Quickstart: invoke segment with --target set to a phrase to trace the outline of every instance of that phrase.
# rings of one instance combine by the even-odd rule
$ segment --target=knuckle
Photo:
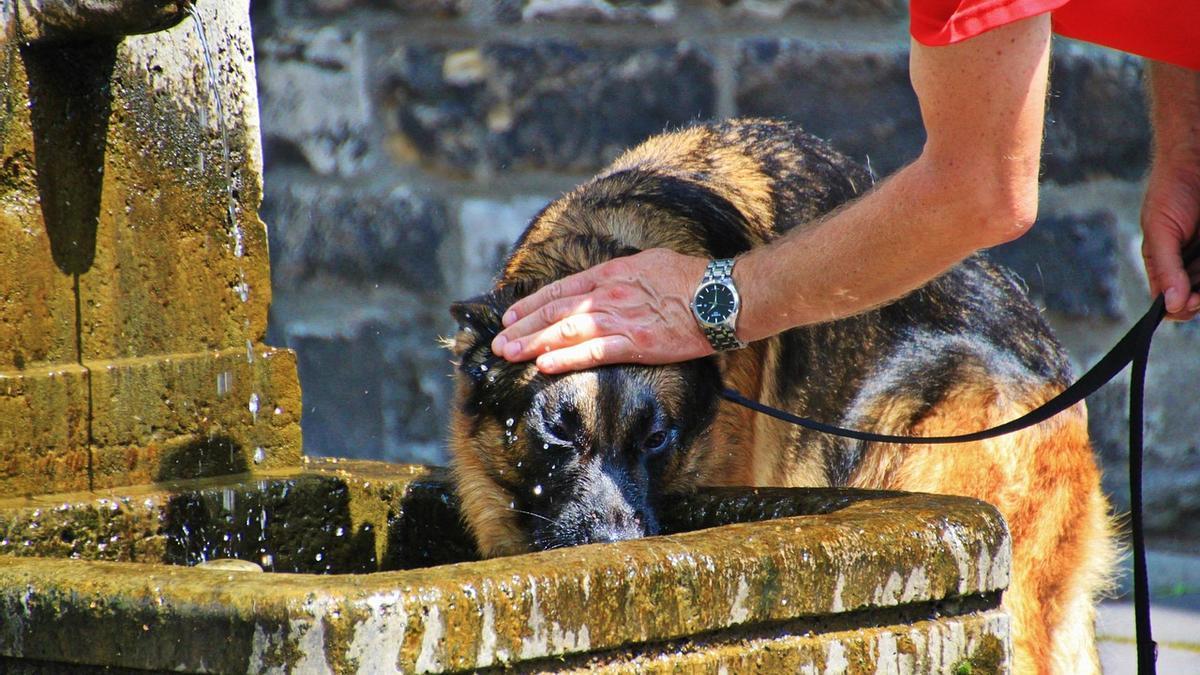
[[[570,339],[577,337],[580,333],[580,328],[577,323],[573,318],[568,318],[561,322],[559,326],[559,331],[563,338]]]
[[[557,318],[557,308],[553,303],[544,305],[538,310],[538,316],[541,321],[546,324],[553,324]]]
[[[618,258],[604,263],[599,270],[603,279],[611,280],[620,278],[628,274],[628,263],[622,259]]]
[[[631,327],[629,331],[629,336],[634,345],[640,347],[645,347],[651,344],[653,340],[653,331],[647,326],[639,324]]]
[[[619,285],[615,285],[605,288],[604,295],[607,300],[614,302],[619,302],[629,298],[629,291],[626,287]]]
[[[588,356],[593,362],[598,363],[603,361],[607,351],[602,340],[595,340],[589,344],[587,350]]]

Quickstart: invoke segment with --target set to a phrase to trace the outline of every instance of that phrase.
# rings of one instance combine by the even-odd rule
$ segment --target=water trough
[[[0,40],[0,652],[0,671],[7,673],[179,672],[318,673],[450,672],[483,669],[634,672],[997,672],[1008,668],[1008,620],[998,601],[1008,581],[1010,539],[997,512],[985,504],[962,498],[825,490],[709,490],[678,500],[665,516],[666,536],[477,561],[443,474],[437,468],[302,458],[299,393],[293,353],[263,344],[270,293],[265,226],[258,218],[262,169],[247,1],[204,0],[197,6],[149,2],[6,3]]]

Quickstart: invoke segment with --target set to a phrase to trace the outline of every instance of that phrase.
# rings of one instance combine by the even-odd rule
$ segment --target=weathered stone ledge
[[[1003,665],[1008,650],[1003,617],[988,610],[1007,584],[1010,546],[1006,529],[993,507],[964,498],[845,491],[792,491],[802,512],[819,506],[816,513],[607,545],[584,546],[513,557],[373,574],[252,574],[158,565],[0,556],[0,613],[13,618],[0,631],[0,654],[12,657],[154,669],[177,668],[192,671],[255,672],[277,666],[297,672],[405,671],[448,672],[627,648],[634,664],[677,658],[679,664],[800,663],[799,659],[852,659],[890,645],[921,663],[931,663],[931,645],[945,639],[967,658],[986,657],[994,668]],[[352,491],[400,479],[392,504],[402,504],[419,482],[371,464],[326,462],[314,471],[327,479],[339,478]],[[937,603],[945,614],[967,613],[934,630],[920,627],[891,628],[895,609]],[[722,493],[720,500],[775,514],[788,491],[744,492],[741,497]],[[880,629],[830,640],[822,633],[845,630],[845,621],[831,619],[822,630],[819,617],[852,617]],[[654,655],[654,643],[695,640],[683,653]],[[811,623],[812,636],[770,633],[800,619]],[[441,521],[429,542],[456,529]],[[702,499],[685,507],[699,513],[711,508]],[[882,620],[861,619],[883,609]],[[300,531],[296,541],[311,541]]]
[[[102,488],[201,476],[298,466],[300,461],[300,390],[295,378],[295,353],[257,344],[242,348],[95,361],[0,373],[0,439],[7,449],[0,458],[0,495],[40,494]]]

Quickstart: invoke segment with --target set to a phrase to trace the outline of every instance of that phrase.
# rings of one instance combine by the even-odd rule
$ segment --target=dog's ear
[[[464,332],[478,340],[483,339],[489,342],[502,330],[502,316],[511,305],[540,286],[541,282],[531,281],[521,281],[500,286],[485,294],[452,303],[449,311],[459,325],[460,335]]]
[[[502,310],[496,307],[494,294],[490,293],[452,303],[449,311],[458,324],[458,332],[450,346],[452,352],[460,357],[467,350],[483,341],[489,343],[501,329]]]

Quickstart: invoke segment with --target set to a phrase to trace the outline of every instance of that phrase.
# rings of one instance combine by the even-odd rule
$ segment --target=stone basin
[[[309,460],[301,471],[248,477],[244,482],[210,479],[99,492],[0,500],[0,671],[18,673],[100,672],[102,666],[156,671],[343,673],[448,672],[503,666],[520,670],[700,671],[881,672],[994,672],[1008,668],[1008,619],[997,603],[1008,581],[1010,541],[1001,517],[987,504],[957,497],[825,489],[712,489],[677,501],[664,518],[668,535],[614,544],[594,545],[477,561],[440,469],[346,460]],[[267,574],[188,566],[217,557],[257,561]]]

